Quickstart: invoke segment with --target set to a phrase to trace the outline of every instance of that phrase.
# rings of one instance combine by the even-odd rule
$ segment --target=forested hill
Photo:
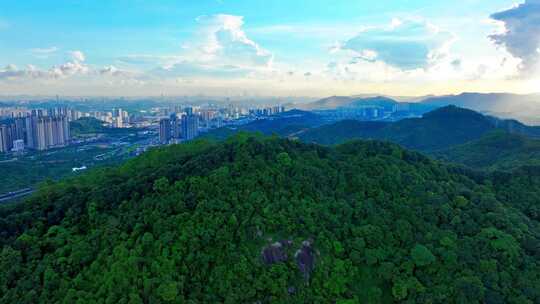
[[[484,169],[501,170],[511,170],[524,165],[540,165],[540,140],[532,139],[522,135],[508,133],[501,131],[495,131],[489,133],[481,138],[464,144],[437,151],[433,155],[444,160],[454,162],[461,163],[471,167]]]
[[[387,123],[383,128],[380,122],[368,122],[348,121],[347,123],[339,122],[333,125],[324,125],[320,127],[310,129],[297,136],[304,141],[326,144],[335,144],[342,143],[348,140],[361,138],[385,140],[400,144],[405,147],[425,152],[430,152],[475,140],[496,129],[502,130],[512,133],[538,137],[540,133],[540,128],[527,126],[513,120],[503,120],[483,115],[474,111],[452,106],[447,106],[425,114],[420,118],[405,119],[392,123]]]
[[[393,303],[540,303],[540,297],[540,177],[537,168],[524,168],[511,174],[486,175],[446,166],[392,144],[368,141],[352,142],[332,148],[276,138],[257,138],[242,134],[222,143],[196,142],[153,150],[117,168],[96,171],[43,188],[25,203],[0,209],[0,303]]]
[[[75,135],[86,134],[98,133],[102,132],[106,129],[103,125],[104,122],[92,117],[83,117],[79,119],[71,122],[70,123],[70,128],[71,132]]]

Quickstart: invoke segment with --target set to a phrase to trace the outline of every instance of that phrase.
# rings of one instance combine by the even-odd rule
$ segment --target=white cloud
[[[243,29],[243,17],[223,14],[209,16],[203,16],[196,18],[200,27],[199,31],[203,34],[203,39],[197,47],[204,55],[208,55],[208,59],[219,60],[227,64],[265,66],[271,66],[273,57],[272,54],[247,37]]]
[[[25,69],[20,69],[13,65],[9,65],[2,70],[0,70],[0,80],[33,79],[55,79],[64,78],[76,75],[83,75],[88,74],[91,70],[89,66],[84,63],[85,57],[81,51],[70,52],[71,60],[59,65],[56,65],[47,70],[41,70],[32,65],[28,65]]]
[[[189,42],[183,42],[179,55],[171,58],[160,68],[153,71],[155,75],[163,77],[246,77],[252,74],[272,70],[273,55],[247,36],[243,28],[244,22],[243,17],[223,14],[208,16],[201,16],[197,18],[198,28]]]
[[[340,44],[339,49],[352,52],[355,58],[370,61],[380,61],[403,70],[411,70],[428,67],[435,64],[448,55],[450,45],[455,41],[454,35],[447,31],[442,30],[431,24],[425,21],[392,19],[391,26],[366,28],[355,36]]]
[[[83,74],[87,74],[90,70],[89,66],[84,63],[86,58],[83,52],[76,50],[78,51],[73,51],[69,52],[71,59],[67,62],[57,66],[53,66],[48,72],[49,76],[53,78],[60,78]]]
[[[58,78],[66,77],[78,74],[84,74],[88,73],[89,69],[89,67],[81,62],[77,61],[70,61],[72,62],[67,62],[58,66],[55,66],[49,70],[49,73],[51,77]]]
[[[72,60],[76,62],[84,62],[86,58],[85,57],[84,53],[80,51],[76,50],[77,51],[73,51],[69,52],[69,54]]]
[[[42,71],[37,70],[33,65],[29,65],[24,69],[20,69],[16,66],[12,64],[0,69],[0,81],[5,80],[10,81],[17,80],[23,78],[27,78],[32,79],[41,78],[47,75],[47,73]]]
[[[441,83],[451,81],[466,81],[474,83],[503,80],[516,71],[512,65],[515,61],[506,54],[485,54],[480,58],[457,53],[451,52],[450,47],[457,39],[455,35],[448,31],[442,30],[426,21],[393,19],[390,25],[383,27],[372,27],[368,28],[330,50],[331,59],[330,63],[323,67],[320,74],[325,75],[334,82],[339,82],[351,84],[357,83],[395,86],[395,82],[401,85]]]
[[[521,63],[518,66],[522,76],[531,76],[538,70],[540,63],[540,0],[525,0],[525,2],[507,10],[496,13],[491,16],[494,20],[501,22],[505,27],[502,33],[491,35],[490,37],[497,45],[505,47],[508,52],[513,56],[520,59]]]
[[[35,57],[42,58],[47,58],[51,55],[55,53],[59,50],[59,48],[55,46],[50,46],[52,47],[42,48],[35,48],[30,50],[30,51]]]
[[[121,69],[111,65],[102,68],[98,70],[98,74],[105,76],[119,77],[128,78],[135,77],[136,73]]]

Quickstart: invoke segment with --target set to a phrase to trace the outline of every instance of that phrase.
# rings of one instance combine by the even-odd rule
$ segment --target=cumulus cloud
[[[273,62],[273,55],[247,36],[243,28],[244,22],[243,17],[223,14],[217,15],[201,16],[196,19],[198,26],[194,33],[194,37],[188,42],[184,42],[177,56],[168,56],[160,68],[152,70],[152,75],[163,77],[215,77],[219,78],[228,77],[248,77],[257,73],[270,70]],[[138,56],[134,58],[127,58],[134,60],[147,59],[147,57]]]
[[[84,53],[80,51],[76,50],[77,51],[72,51],[69,53],[72,60],[76,62],[84,62],[86,58],[85,57]]]
[[[84,63],[85,57],[81,51],[70,52],[70,60],[62,64],[53,66],[47,70],[41,70],[32,65],[28,65],[26,68],[20,69],[14,65],[9,65],[0,71],[0,80],[34,79],[55,79],[64,78],[76,75],[81,75],[88,74],[91,70],[89,66]]]
[[[80,51],[73,51],[69,53],[71,60],[63,64],[57,66],[53,66],[49,71],[49,76],[55,78],[59,78],[71,76],[79,74],[87,74],[90,70],[88,66],[84,62],[86,58],[84,54]]]
[[[28,78],[33,79],[45,77],[47,73],[39,70],[33,66],[29,64],[25,69],[20,69],[15,65],[11,64],[1,69],[0,67],[0,80],[16,80],[22,78]]]
[[[447,31],[442,30],[427,22],[412,20],[403,20],[394,19],[389,27],[374,27],[366,29],[350,39],[340,44],[339,49],[353,52],[356,56],[352,60],[377,61],[381,61],[389,65],[405,70],[410,70],[422,68],[426,68],[447,56],[449,47],[455,39],[453,34]]]
[[[120,77],[127,78],[135,76],[135,73],[117,68],[117,67],[111,65],[102,68],[98,70],[98,74],[105,76]]]
[[[250,39],[247,36],[243,29],[244,20],[242,16],[219,14],[220,15],[204,16],[198,17],[197,21],[200,27],[199,31],[203,34],[201,43],[195,47],[211,60],[219,60],[227,64],[265,66],[271,66],[273,57],[272,54]]]
[[[73,62],[67,62],[61,65],[57,66],[55,66],[49,70],[49,74],[51,77],[58,78],[66,77],[78,74],[84,74],[88,73],[89,69],[86,65],[80,62],[75,61]]]
[[[523,76],[530,76],[538,69],[540,62],[540,0],[525,0],[525,2],[510,9],[493,14],[490,18],[503,23],[505,30],[501,33],[489,36],[497,45],[505,47],[508,52],[513,56],[520,59],[519,70]]]

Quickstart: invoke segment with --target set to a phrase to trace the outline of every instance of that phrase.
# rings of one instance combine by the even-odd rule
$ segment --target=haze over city
[[[505,0],[452,2],[419,0],[411,1],[244,1],[206,0],[193,2],[163,1],[55,1],[54,5],[46,1],[4,1],[0,5],[0,94],[5,95],[136,96],[187,95],[318,96],[368,94],[382,94],[398,96],[440,95],[465,92],[498,92],[529,93],[538,92],[539,74],[539,58],[540,0],[518,2]]]

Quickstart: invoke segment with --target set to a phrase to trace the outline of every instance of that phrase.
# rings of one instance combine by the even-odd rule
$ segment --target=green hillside
[[[71,122],[70,123],[70,130],[72,134],[76,136],[83,134],[93,134],[97,133],[104,132],[106,128],[103,125],[104,122],[92,117],[83,117],[79,119]]]
[[[393,303],[538,303],[540,299],[540,229],[539,224],[540,176],[535,168],[509,174],[486,176],[443,165],[392,144],[366,141],[328,147],[275,138],[258,138],[240,135],[223,143],[197,142],[153,150],[119,167],[95,171],[73,179],[46,186],[23,204],[0,208],[0,303]]]
[[[540,165],[540,140],[531,139],[521,135],[513,134],[500,131],[488,134],[477,140],[440,151],[435,152],[434,155],[447,161],[456,162],[477,168],[490,169],[511,170],[523,165]]]
[[[355,139],[367,139],[380,138],[382,130],[389,125],[389,123],[383,122],[348,120],[343,120],[332,124],[324,125],[320,127],[307,130],[297,135],[302,141],[316,143],[326,145],[331,145],[341,143]]]
[[[430,151],[451,146],[469,141],[480,137],[495,127],[488,118],[479,113],[469,110],[452,106],[448,106],[425,114],[422,118],[406,119],[397,122],[390,125],[384,129],[381,135],[383,139],[397,143],[405,147],[422,151]]]

